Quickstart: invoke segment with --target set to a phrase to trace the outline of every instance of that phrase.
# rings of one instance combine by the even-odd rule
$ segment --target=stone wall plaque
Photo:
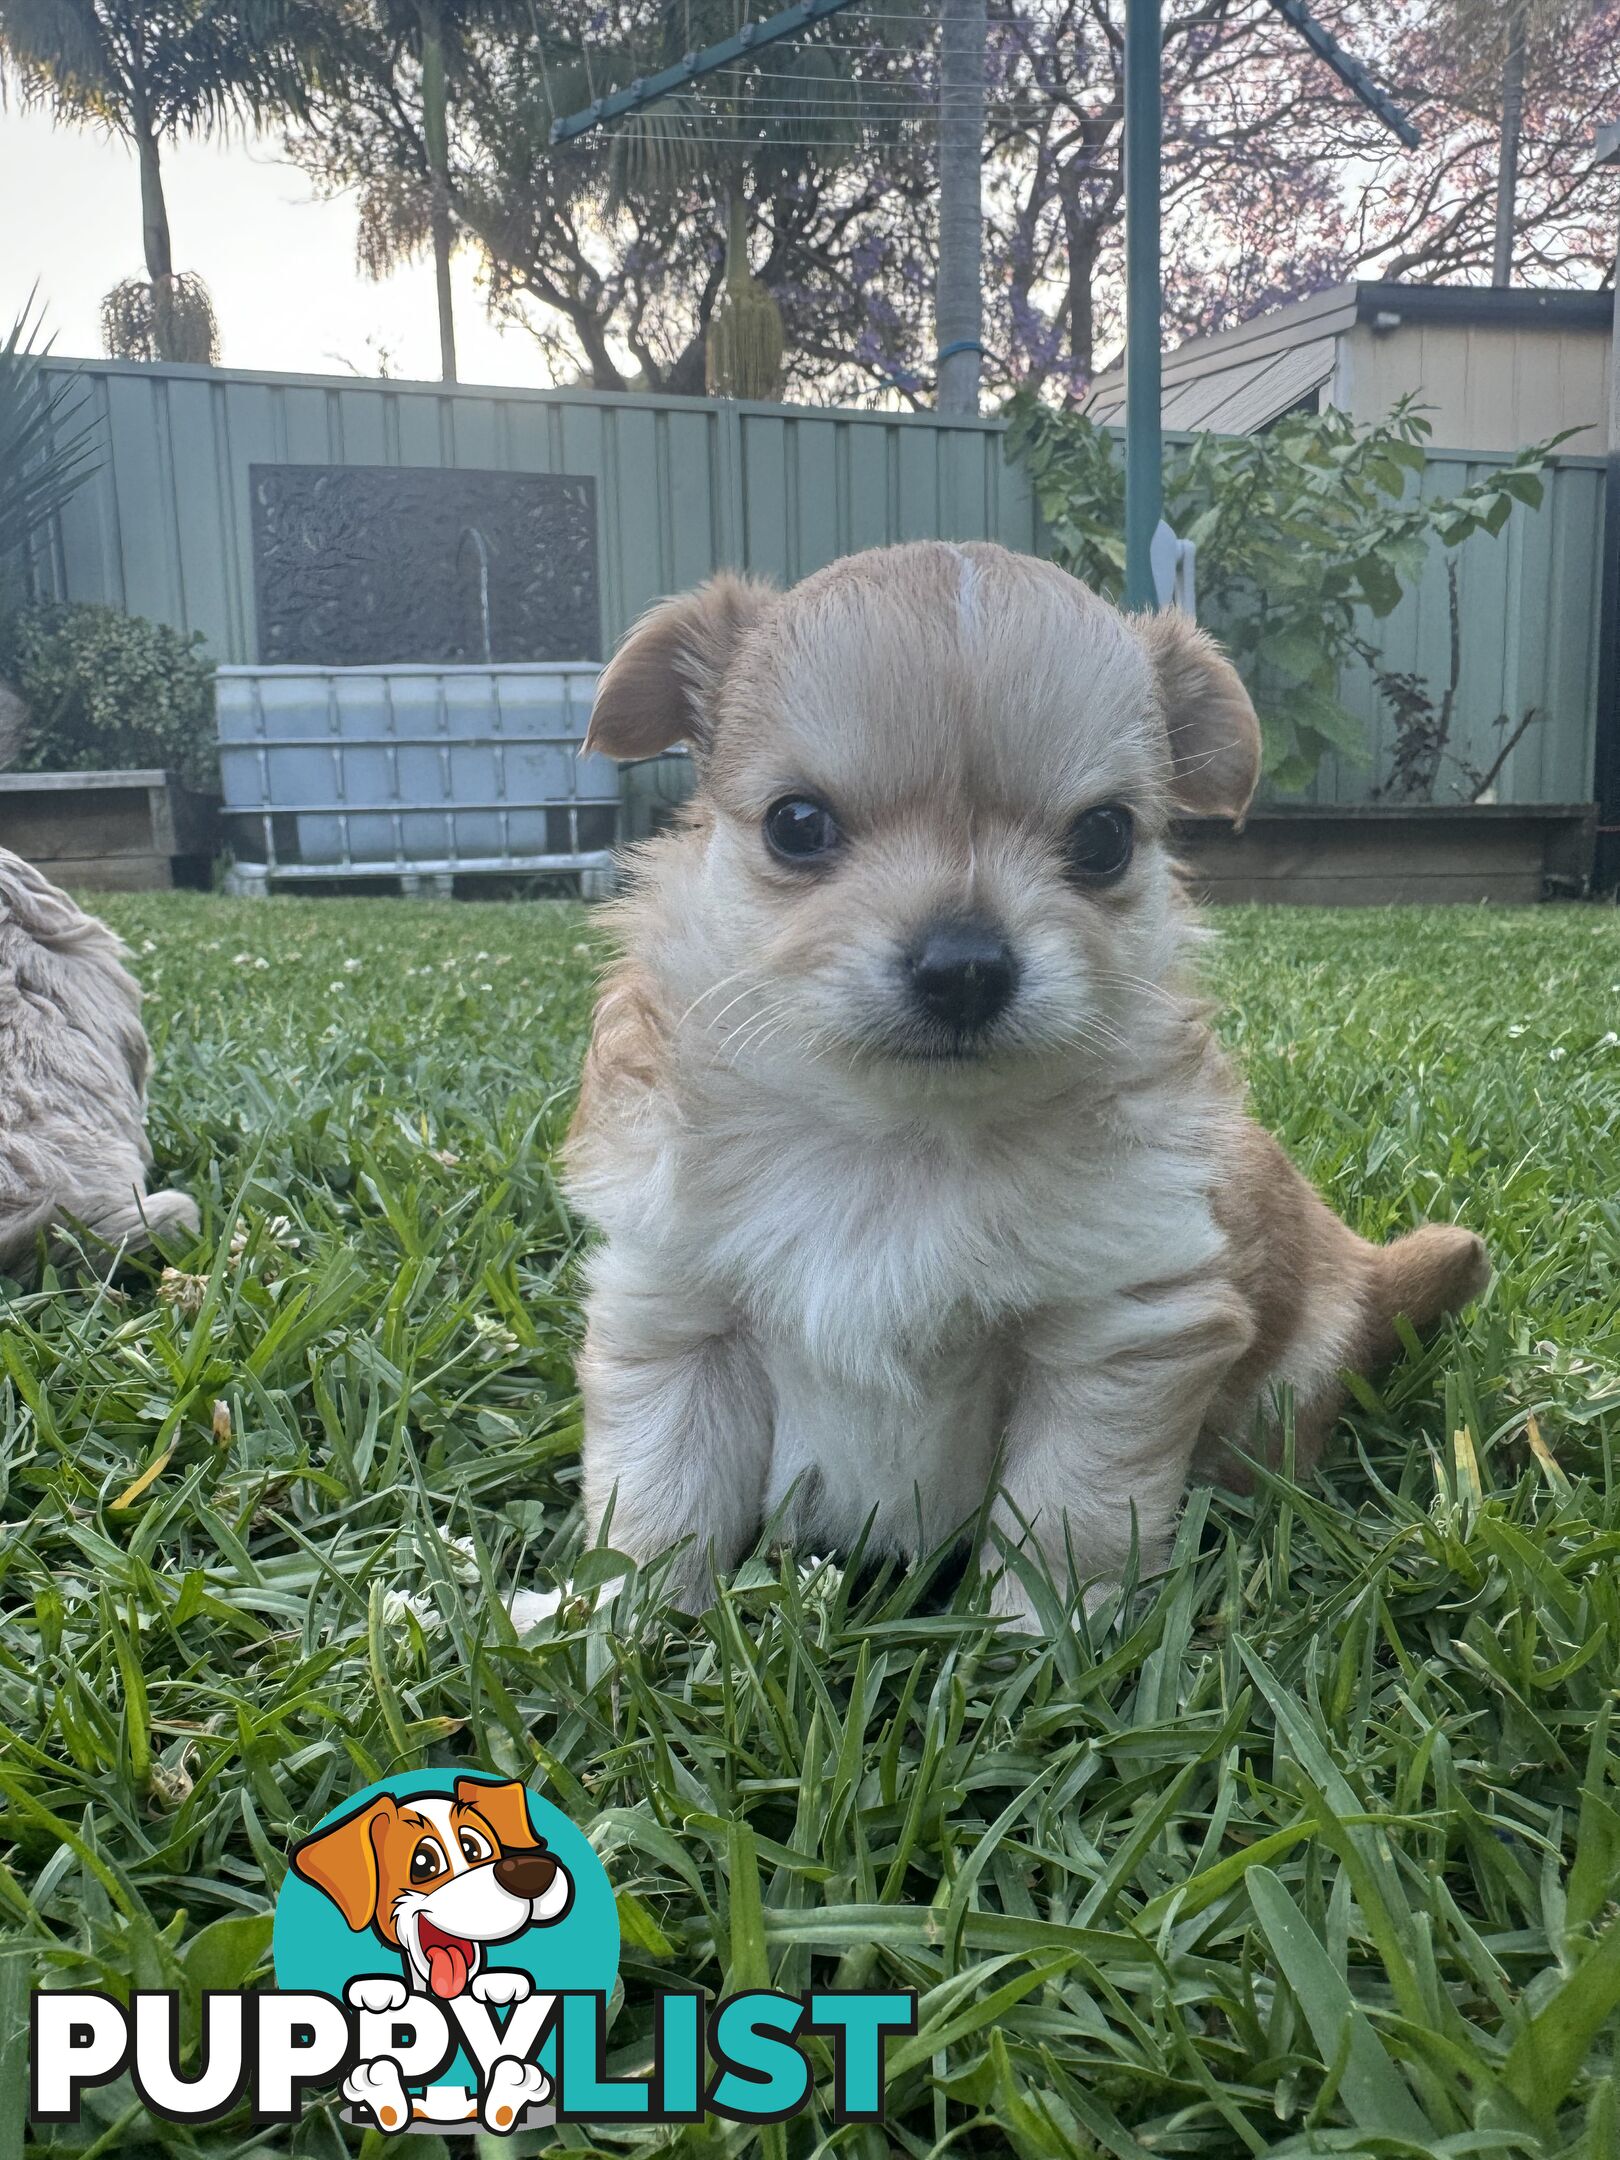
[[[437,468],[253,464],[250,471],[259,662],[328,666],[597,660],[600,656],[595,485],[592,477]]]

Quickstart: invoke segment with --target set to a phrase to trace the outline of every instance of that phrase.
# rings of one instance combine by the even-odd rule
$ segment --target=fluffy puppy
[[[1379,1250],[1349,1231],[1253,1122],[1187,977],[1191,921],[1170,853],[1175,812],[1242,813],[1258,779],[1259,731],[1242,682],[1211,640],[1179,613],[1126,618],[1056,567],[990,546],[920,543],[843,559],[784,594],[726,576],[647,615],[602,676],[586,747],[630,760],[689,743],[699,788],[680,828],[642,850],[617,920],[623,958],[600,997],[568,1159],[571,1195],[605,1235],[591,1265],[582,1381],[587,1525],[640,1562],[682,1546],[671,1588],[689,1601],[771,1521],[812,1549],[850,1544],[870,1521],[877,1546],[914,1554],[948,1538],[996,1487],[989,1565],[1030,1540],[1068,1588],[1116,1580],[1137,1530],[1146,1559],[1162,1557],[1190,1473],[1263,1436],[1277,1382],[1294,1391],[1299,1460],[1315,1459],[1340,1405],[1342,1368],[1371,1368],[1394,1351],[1397,1314],[1423,1327],[1473,1297],[1489,1276],[1483,1246],[1465,1229],[1427,1226]],[[1033,1618],[1017,1569],[1003,1570],[996,1595],[1008,1618]]]
[[[151,1157],[144,1130],[144,1093],[150,1054],[140,1018],[141,990],[122,964],[120,941],[18,856],[0,848],[0,1272],[15,1273],[31,1262],[39,1234],[72,1220],[112,1247],[130,1250],[148,1243],[153,1231],[197,1229],[197,1214],[191,1199],[174,1191],[144,1197]]]

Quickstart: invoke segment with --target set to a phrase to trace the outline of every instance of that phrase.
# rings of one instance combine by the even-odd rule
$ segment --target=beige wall
[[[1428,408],[1435,447],[1512,451],[1572,426],[1580,431],[1561,447],[1568,453],[1602,454],[1606,446],[1608,335],[1603,329],[1552,329],[1408,323],[1382,334],[1362,323],[1341,336],[1331,400],[1362,421],[1381,418],[1402,394],[1414,391]]]

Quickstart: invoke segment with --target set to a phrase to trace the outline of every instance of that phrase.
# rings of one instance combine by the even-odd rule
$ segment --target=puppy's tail
[[[1366,1363],[1381,1363],[1393,1358],[1399,1346],[1394,1322],[1403,1316],[1414,1330],[1422,1334],[1478,1297],[1492,1278],[1487,1248],[1476,1234],[1458,1226],[1429,1223],[1376,1250],[1377,1265],[1370,1282],[1366,1311]]]

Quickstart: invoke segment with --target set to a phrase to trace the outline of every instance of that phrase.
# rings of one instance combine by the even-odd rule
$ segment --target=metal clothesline
[[[1162,0],[1126,0],[1123,145],[1126,225],[1126,348],[1125,601],[1132,608],[1151,608],[1169,597],[1173,575],[1178,584],[1191,565],[1174,566],[1185,551],[1163,520],[1161,190],[1164,132]],[[746,73],[754,55],[846,12],[854,0],[799,0],[765,20],[747,22],[734,34],[553,122],[551,141],[563,145],[718,74]],[[1265,0],[1369,111],[1409,149],[1421,140],[1416,126],[1312,14],[1304,0]],[[737,95],[719,116],[732,120],[737,133],[707,138],[743,147],[790,148],[769,113],[738,108]],[[919,100],[869,123],[894,125],[919,116],[935,102]],[[803,103],[789,110],[783,98],[783,121],[807,118]],[[892,99],[898,86],[879,83],[872,87]]]

